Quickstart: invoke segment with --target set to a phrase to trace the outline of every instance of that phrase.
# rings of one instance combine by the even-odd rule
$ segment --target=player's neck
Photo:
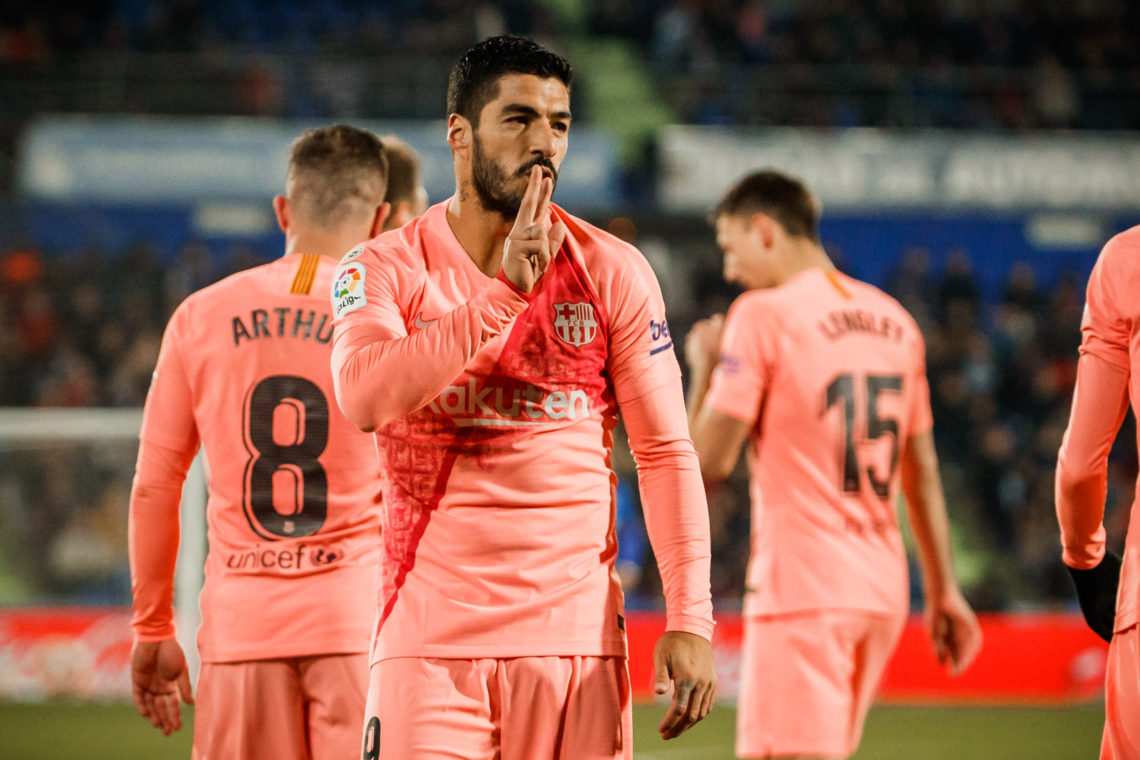
[[[308,230],[286,237],[285,255],[297,254],[317,254],[338,260],[348,252],[351,248],[365,242],[354,233],[350,235],[342,234],[327,234],[312,230]]]
[[[504,243],[511,228],[511,223],[504,220],[501,214],[485,210],[468,187],[465,193],[462,188],[449,202],[446,215],[448,223],[461,246],[479,269],[489,277],[495,277],[500,269]]]
[[[808,270],[818,268],[826,271],[835,269],[834,265],[822,247],[814,241],[806,240],[796,244],[785,258],[782,270],[781,284],[786,283],[797,275]]]

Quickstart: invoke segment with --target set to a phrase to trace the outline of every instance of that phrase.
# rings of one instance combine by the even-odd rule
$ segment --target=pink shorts
[[[740,757],[767,757],[773,755],[808,755],[848,757],[858,748],[864,721],[882,675],[904,627],[906,616],[830,610],[776,616],[748,617],[744,622],[741,681],[737,719],[736,754]]]
[[[1114,634],[1109,649],[1106,678],[1106,718],[1100,756],[1101,760],[1125,760],[1140,758],[1140,626],[1133,626]]]
[[[367,683],[368,657],[366,653],[221,663],[202,663],[197,689],[192,758],[196,760],[261,760],[339,760],[357,757]]]
[[[372,665],[367,703],[362,756],[365,760],[547,760],[632,760],[632,711],[628,673],[624,657],[526,657],[506,659],[477,659],[393,658]]]

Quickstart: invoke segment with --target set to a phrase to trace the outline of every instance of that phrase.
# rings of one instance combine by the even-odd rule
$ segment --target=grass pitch
[[[879,706],[871,711],[857,760],[1083,760],[1097,756],[1103,719],[1103,704],[1068,708],[1025,708],[991,707],[952,708]],[[132,705],[56,702],[34,705],[0,702],[0,760],[57,760],[75,758],[86,760],[160,760],[189,758],[192,710],[183,710],[184,730],[166,738],[136,714]],[[640,760],[731,760],[735,713],[732,705],[717,706],[706,720],[681,737],[666,743],[657,736],[656,725],[665,711],[660,705],[638,705],[635,709],[635,757]]]
[[[1088,760],[1098,755],[1104,713],[1102,704],[1069,708],[950,707],[917,707],[877,706],[869,715],[860,749],[853,760]],[[654,706],[639,706],[635,711],[635,755],[638,760],[726,760],[734,758],[733,749],[735,710],[730,706],[717,707],[703,722],[678,739],[666,743],[656,736],[656,723],[664,711]]]

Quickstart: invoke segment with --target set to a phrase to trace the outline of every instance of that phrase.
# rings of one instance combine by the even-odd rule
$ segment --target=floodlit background
[[[987,648],[971,675],[952,683],[934,669],[914,627],[883,685],[889,704],[954,704],[952,710],[875,712],[861,757],[891,757],[917,731],[936,727],[922,757],[963,745],[989,721],[1009,721],[1010,744],[995,757],[1088,757],[1097,751],[1104,647],[1083,628],[1059,553],[1051,477],[1072,391],[1085,283],[1101,244],[1140,218],[1140,5],[1126,0],[868,0],[693,0],[610,2],[603,0],[371,0],[105,0],[43,4],[23,0],[0,9],[0,422],[0,749],[0,757],[29,757],[7,730],[19,723],[33,739],[59,735],[48,720],[62,708],[66,725],[124,707],[127,618],[126,512],[138,420],[166,319],[181,298],[227,274],[281,255],[269,199],[283,186],[289,141],[306,127],[341,121],[400,135],[421,153],[431,201],[447,199],[453,182],[443,123],[447,72],[463,49],[504,30],[531,35],[572,60],[574,128],[555,202],[641,247],[660,277],[677,353],[693,320],[726,308],[736,293],[720,280],[719,259],[705,215],[727,186],[748,170],[771,166],[802,176],[823,199],[822,240],[839,267],[896,295],[918,320],[926,335],[936,428],[962,586],[987,625]],[[715,593],[720,614],[722,680],[732,692],[748,524],[744,469],[712,499]],[[660,608],[659,582],[642,528],[632,464],[622,455],[620,537],[629,606],[643,611],[650,632]],[[1138,468],[1131,415],[1111,459],[1106,521],[1111,549],[1121,550]],[[1020,742],[1050,735],[1035,722],[1077,721],[1075,746],[1047,742],[1041,755]],[[192,626],[196,554],[180,570],[182,611]],[[686,757],[684,748],[669,750],[644,729],[637,745],[645,757]],[[909,727],[877,739],[876,727],[900,713]],[[728,748],[732,721],[701,729]],[[152,730],[130,715],[115,732]],[[185,519],[192,542],[202,516],[191,507]],[[98,707],[58,703],[58,699],[111,701]]]

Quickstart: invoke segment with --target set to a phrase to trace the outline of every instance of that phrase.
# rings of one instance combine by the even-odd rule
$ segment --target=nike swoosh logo
[[[414,322],[415,327],[420,330],[424,329],[435,321],[435,319],[430,320],[426,320],[426,321],[422,319],[422,312],[416,315]]]

